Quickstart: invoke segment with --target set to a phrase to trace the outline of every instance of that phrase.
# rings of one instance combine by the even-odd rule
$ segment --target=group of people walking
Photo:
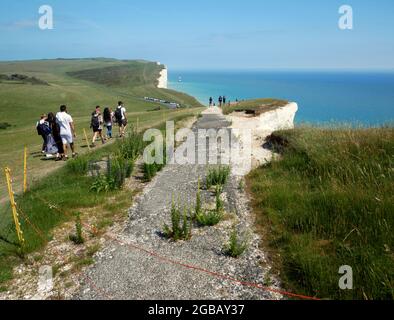
[[[68,148],[71,149],[73,158],[77,156],[75,148],[75,142],[76,134],[75,125],[72,116],[68,113],[67,106],[62,105],[59,112],[55,116],[52,112],[47,114],[43,114],[36,125],[37,132],[43,139],[42,153],[49,158],[54,158],[58,161],[68,159]],[[95,147],[96,141],[99,137],[104,145],[107,140],[113,138],[113,128],[114,124],[119,125],[119,137],[124,137],[125,135],[128,122],[127,121],[126,109],[120,100],[114,112],[109,107],[105,108],[103,114],[101,112],[101,107],[97,105],[91,116],[91,122],[90,126],[93,132],[93,137],[91,146]],[[107,131],[105,137],[103,133],[104,126]]]
[[[227,100],[226,96],[219,96],[218,101],[218,106],[221,107],[226,105],[227,101]],[[209,107],[216,106],[216,103],[214,103],[214,100],[211,96],[209,99]]]

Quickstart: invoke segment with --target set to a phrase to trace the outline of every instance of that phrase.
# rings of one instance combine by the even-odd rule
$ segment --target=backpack
[[[120,107],[118,107],[115,112],[115,117],[118,122],[121,122],[123,117],[122,112],[122,108]]]
[[[38,135],[41,136],[43,135],[42,129],[40,124],[37,124],[36,128],[37,130]]]
[[[91,123],[91,127],[94,128],[98,128],[100,125],[99,117],[98,114],[94,113],[92,115]]]
[[[52,131],[48,124],[46,122],[42,124],[39,124],[37,127],[37,131],[38,135],[45,136],[50,135]]]

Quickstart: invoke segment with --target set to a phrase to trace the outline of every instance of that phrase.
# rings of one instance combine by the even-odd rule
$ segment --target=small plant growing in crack
[[[221,222],[222,221],[224,214],[224,204],[221,198],[221,187],[217,185],[216,190],[216,206],[214,210],[207,210],[205,211],[201,210],[196,216],[196,220],[199,226],[214,226]]]
[[[171,211],[171,227],[164,225],[164,234],[167,238],[175,241],[184,240],[190,240],[191,236],[192,228],[192,219],[189,219],[188,215],[188,211],[185,207],[182,213],[178,206],[176,206],[173,200]]]
[[[200,179],[199,177],[198,182],[196,198],[196,204],[193,217],[193,220],[195,220],[197,216],[203,212],[202,204],[201,193],[201,184]]]
[[[229,242],[226,246],[225,249],[225,253],[229,256],[234,258],[238,258],[239,257],[247,250],[248,246],[248,241],[245,239],[241,239],[238,234],[238,232],[236,228],[235,227],[230,236]]]
[[[238,185],[238,189],[242,194],[245,190],[245,182],[243,178],[241,178]]]
[[[224,186],[227,182],[230,175],[230,167],[228,166],[219,166],[221,167],[209,169],[206,180],[206,186],[208,190],[214,186]]]
[[[83,244],[85,241],[82,234],[82,224],[80,215],[82,214],[78,213],[80,212],[76,213],[76,218],[75,229],[76,233],[69,236],[70,242],[71,240],[74,244],[79,245]]]

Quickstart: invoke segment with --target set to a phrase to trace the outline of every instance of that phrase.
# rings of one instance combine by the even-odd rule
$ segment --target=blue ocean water
[[[334,121],[344,123],[371,125],[393,124],[394,118],[394,72],[359,72],[343,71],[339,72],[329,71],[283,71],[233,72],[179,71],[173,72],[169,71],[169,88],[187,93],[195,97],[206,106],[211,95],[216,100],[220,95],[224,95],[231,101],[246,99],[268,97],[285,99],[297,102],[299,106],[299,111],[296,119],[297,123],[303,122],[322,123]],[[178,82],[180,76],[183,82]]]

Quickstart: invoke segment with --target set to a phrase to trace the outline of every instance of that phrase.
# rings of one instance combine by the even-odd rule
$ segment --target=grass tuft
[[[229,256],[234,258],[238,258],[239,257],[245,252],[248,247],[248,245],[247,240],[243,239],[240,239],[240,238],[236,229],[235,227],[230,236],[229,242],[227,245],[225,249],[225,253]]]
[[[220,166],[217,168],[213,168],[209,169],[206,180],[206,185],[208,190],[214,186],[224,186],[227,182],[230,175],[230,167],[228,166]]]
[[[69,238],[74,244],[79,245],[83,244],[85,241],[83,237],[82,230],[81,214],[79,213],[76,214],[75,232],[76,230],[75,234],[69,236]]]
[[[221,222],[223,220],[224,212],[224,204],[222,200],[221,199],[221,190],[219,186],[217,186],[216,189],[216,206],[214,210],[205,210],[200,209],[200,211],[196,214],[195,218],[199,226],[203,227],[208,226],[214,226]]]
[[[167,225],[164,226],[164,234],[166,237],[175,241],[184,240],[188,240],[191,238],[192,226],[192,220],[188,216],[186,207],[182,213],[180,209],[175,204],[173,200],[171,211],[171,228]]]

